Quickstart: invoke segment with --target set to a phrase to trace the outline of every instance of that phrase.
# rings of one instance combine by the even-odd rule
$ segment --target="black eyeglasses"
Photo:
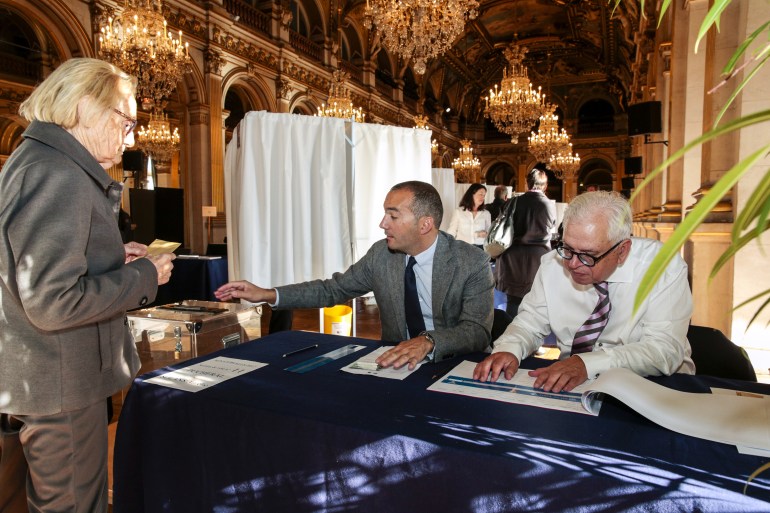
[[[602,259],[608,255],[627,239],[623,239],[614,245],[607,251],[599,256],[595,256],[585,253],[580,253],[576,252],[570,248],[564,246],[563,242],[558,244],[556,251],[560,257],[566,260],[570,260],[574,257],[577,257],[582,264],[588,267],[593,267]]]
[[[117,109],[113,109],[113,111],[125,119],[126,123],[124,125],[125,135],[128,136],[133,130],[137,124],[138,120],[135,118],[133,118]]]

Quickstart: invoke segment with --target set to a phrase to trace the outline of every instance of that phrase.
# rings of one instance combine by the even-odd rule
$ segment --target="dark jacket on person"
[[[496,259],[496,275],[497,289],[511,296],[522,297],[530,290],[536,273],[540,265],[540,258],[551,249],[550,243],[556,218],[554,204],[540,191],[528,191],[518,197],[514,217],[514,239],[511,247]]]
[[[86,148],[65,130],[55,124],[33,121],[23,135],[25,139],[9,158],[0,174],[0,412],[18,415],[45,415],[80,409],[104,400],[130,383],[140,366],[137,350],[126,325],[125,312],[154,300],[157,290],[157,269],[148,259],[139,259],[125,265],[125,252],[116,220],[122,186],[112,180]]]

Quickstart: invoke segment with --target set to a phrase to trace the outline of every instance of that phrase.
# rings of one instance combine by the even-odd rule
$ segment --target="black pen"
[[[286,353],[281,356],[284,357],[284,358],[290,356],[319,347],[319,346],[320,345],[316,344]]]

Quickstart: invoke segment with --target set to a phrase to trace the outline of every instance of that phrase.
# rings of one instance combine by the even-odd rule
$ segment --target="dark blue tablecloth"
[[[171,278],[167,284],[160,286],[155,300],[151,305],[163,305],[188,300],[216,301],[214,291],[228,280],[228,266],[226,258],[211,259],[193,258],[185,258],[177,257],[173,263],[174,267],[172,271]]]
[[[266,367],[194,394],[135,381],[126,399],[118,425],[114,461],[114,513],[245,511],[284,512],[425,512],[590,511],[709,512],[770,511],[770,480],[761,475],[742,496],[745,479],[768,459],[738,454],[736,447],[669,432],[608,397],[597,417],[426,391],[429,385],[456,365],[460,360],[425,365],[403,382],[345,373],[338,369],[365,353],[350,355],[301,375],[282,369],[352,342],[374,346],[377,342],[303,332],[281,332],[210,356],[227,356],[268,363]],[[706,392],[710,386],[744,389],[769,394],[770,386],[701,377],[675,376],[653,379],[660,384],[685,391]],[[282,353],[317,343],[320,348],[283,359]],[[477,361],[485,355],[477,354],[465,358]]]

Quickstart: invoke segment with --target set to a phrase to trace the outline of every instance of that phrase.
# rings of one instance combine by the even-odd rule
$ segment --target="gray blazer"
[[[157,290],[157,272],[150,260],[140,259],[125,265],[125,253],[117,223],[117,212],[122,186],[112,180],[88,151],[66,131],[54,124],[33,122],[24,133],[25,141],[13,152],[0,175],[0,413],[43,415],[79,409],[103,400],[128,384],[139,369],[139,360],[135,346],[125,324],[125,312],[154,300]]]
[[[477,248],[460,241],[443,232],[439,232],[433,263],[432,294],[434,330],[430,332],[436,343],[434,356],[436,361],[484,349],[489,346],[493,315],[493,282],[488,256]],[[382,341],[398,343],[408,338],[404,307],[404,288],[405,254],[389,251],[385,239],[374,244],[364,257],[343,273],[335,273],[331,279],[306,282],[277,288],[279,295],[279,308],[310,308],[330,306],[373,292],[379,308],[382,327]]]

